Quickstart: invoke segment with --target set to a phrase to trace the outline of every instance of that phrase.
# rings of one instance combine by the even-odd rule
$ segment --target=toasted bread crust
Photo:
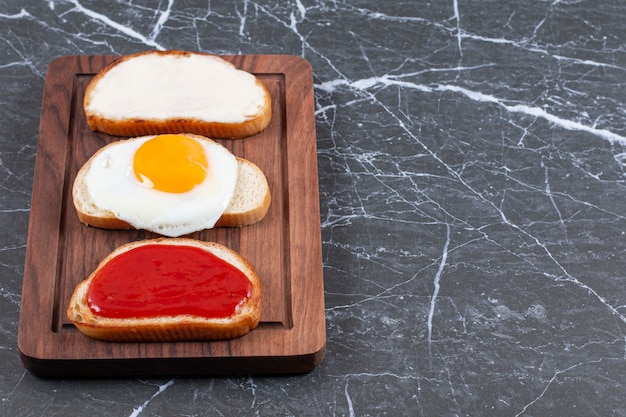
[[[237,139],[252,136],[264,130],[270,124],[272,113],[271,96],[263,82],[256,77],[256,83],[265,93],[265,101],[261,111],[257,114],[248,118],[243,123],[230,123],[212,122],[189,118],[163,119],[141,119],[135,118],[111,119],[89,109],[95,87],[109,70],[123,62],[139,56],[148,54],[178,56],[184,56],[193,54],[217,57],[218,56],[205,53],[174,50],[167,51],[148,51],[122,56],[114,61],[98,72],[87,86],[84,97],[84,108],[87,122],[91,130],[105,133],[116,136],[140,136],[154,134],[187,132],[215,138],[230,139]]]
[[[242,158],[236,157],[239,167],[239,173],[233,201],[237,198],[245,198],[248,193],[252,195],[250,187],[256,187],[255,191],[262,195],[262,198],[252,200],[243,207],[236,207],[232,204],[228,206],[220,218],[216,223],[214,227],[241,227],[257,223],[265,217],[271,204],[271,192],[265,176],[261,169],[253,163]],[[97,155],[109,146],[115,146],[116,141],[100,149],[80,168],[73,185],[72,191],[73,201],[79,221],[84,224],[89,226],[106,229],[114,229],[131,230],[136,228],[123,220],[118,219],[112,211],[96,206],[90,197],[85,180],[87,173],[92,162]],[[189,134],[185,136],[193,137],[199,140],[210,141],[207,137]],[[252,184],[245,182],[252,177],[256,182]],[[126,140],[132,140],[141,138],[132,138]]]
[[[244,212],[231,212],[227,209],[218,220],[215,225],[215,227],[244,227],[258,222],[263,219],[268,211],[271,204],[271,193],[266,193],[263,200],[260,205],[255,208],[255,209]]]
[[[121,342],[153,342],[176,341],[213,340],[230,339],[244,335],[256,327],[260,319],[262,304],[262,291],[259,278],[250,264],[238,253],[220,244],[184,238],[159,238],[128,243],[119,247],[108,255],[88,278],[78,284],[73,293],[67,311],[68,317],[81,332],[88,336],[99,340]],[[207,251],[236,267],[246,275],[252,285],[252,292],[234,315],[227,318],[213,319],[189,315],[120,319],[107,318],[98,316],[91,311],[86,302],[86,295],[91,281],[102,267],[112,259],[127,251],[140,246],[151,244],[194,246]]]

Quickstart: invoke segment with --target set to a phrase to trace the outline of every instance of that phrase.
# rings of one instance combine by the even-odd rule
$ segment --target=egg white
[[[206,229],[212,228],[228,206],[233,195],[237,179],[238,165],[235,156],[222,146],[214,142],[200,141],[206,153],[209,170],[203,182],[186,193],[170,193],[148,188],[138,181],[133,171],[133,158],[136,150],[146,141],[155,136],[147,136],[139,138],[121,141],[114,146],[103,149],[94,159],[86,176],[88,191],[95,204],[113,212],[117,218],[125,221],[138,229],[143,229],[170,237],[175,237]]]

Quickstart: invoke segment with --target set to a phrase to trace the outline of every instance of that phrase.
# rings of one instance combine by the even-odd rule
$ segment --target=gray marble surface
[[[626,3],[620,0],[347,1],[73,0],[64,1],[6,0],[0,4],[0,188],[0,416],[625,416],[626,410]],[[323,363],[309,374],[285,377],[46,380],[23,369],[16,345],[26,242],[43,85],[48,64],[60,55],[122,54],[152,49],[188,49],[219,54],[283,53],[301,56],[311,62],[314,74],[328,348]]]

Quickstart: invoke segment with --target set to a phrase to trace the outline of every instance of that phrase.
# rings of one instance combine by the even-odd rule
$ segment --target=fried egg
[[[225,148],[213,141],[199,140],[191,136],[167,134],[165,135],[149,136],[117,142],[115,146],[107,147],[95,156],[86,177],[87,188],[94,203],[100,207],[112,211],[117,218],[125,221],[137,229],[143,229],[171,237],[175,237],[213,227],[228,206],[233,195],[237,179],[238,163],[234,155]]]

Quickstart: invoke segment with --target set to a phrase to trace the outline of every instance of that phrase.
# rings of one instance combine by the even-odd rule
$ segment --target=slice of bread
[[[71,297],[67,311],[67,316],[82,333],[94,339],[121,342],[146,342],[212,340],[230,339],[244,335],[257,326],[260,320],[262,300],[262,291],[259,278],[251,265],[238,253],[220,244],[184,238],[162,238],[132,242],[121,246],[108,255],[88,278],[78,284]],[[223,318],[211,318],[188,314],[164,315],[153,317],[119,318],[104,317],[95,313],[88,305],[87,296],[91,283],[104,266],[117,257],[135,248],[153,244],[162,245],[196,247],[211,253],[241,271],[251,283],[251,291],[236,309],[233,315]],[[134,278],[129,276],[129,280]]]
[[[272,111],[270,94],[264,84],[252,74],[238,69],[231,63],[217,56],[204,53],[171,50],[167,51],[149,51],[121,57],[96,74],[87,87],[84,98],[84,109],[89,127],[93,130],[117,136],[138,136],[151,134],[189,132],[215,138],[241,138],[254,135],[264,130],[270,123]]]
[[[233,195],[227,207],[213,227],[241,227],[253,224],[262,220],[268,212],[271,202],[271,193],[266,177],[260,168],[250,161],[237,157],[237,179]],[[111,143],[99,149],[79,170],[75,179],[72,190],[73,203],[80,222],[86,225],[106,229],[135,229],[136,227],[126,221],[119,218],[114,212],[96,204],[88,187],[86,179],[90,168],[97,155],[109,148],[123,143],[127,144],[134,140],[138,140],[144,137],[139,137]],[[186,135],[202,141],[212,141],[207,138],[197,135]]]

